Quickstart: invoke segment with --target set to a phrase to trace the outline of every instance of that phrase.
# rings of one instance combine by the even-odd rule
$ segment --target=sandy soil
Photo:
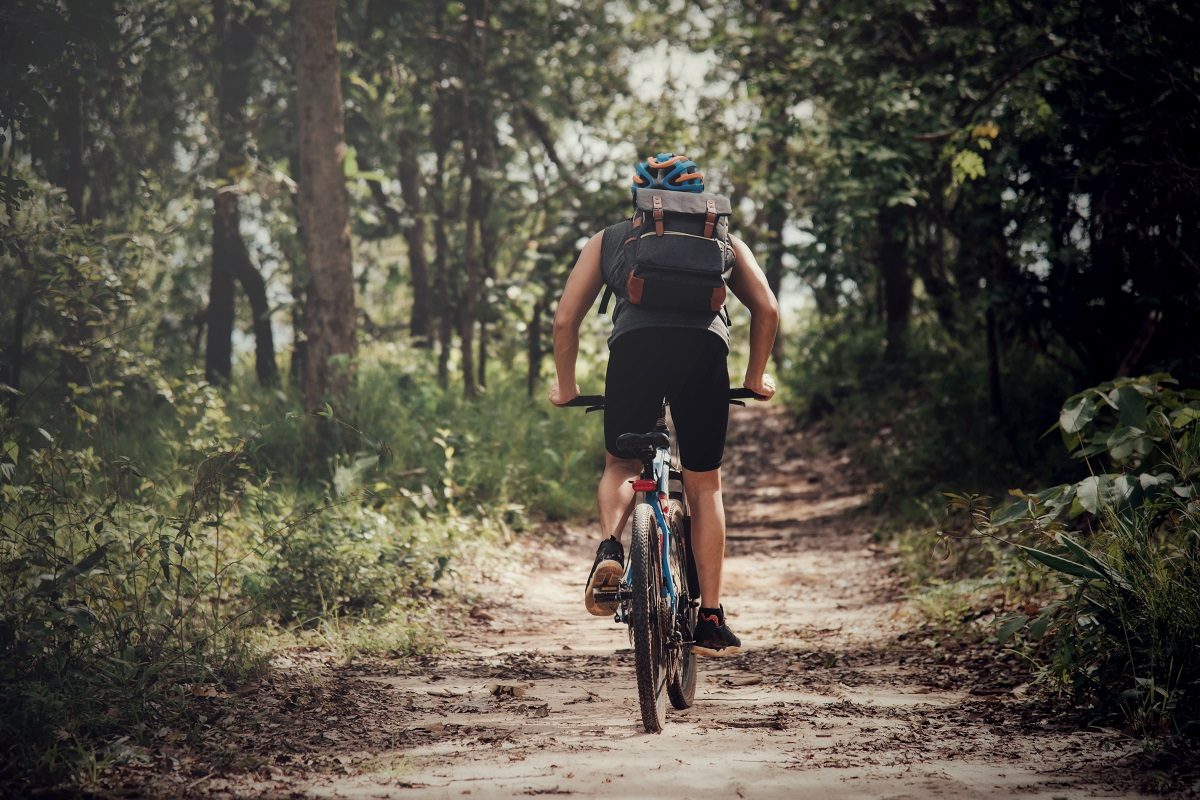
[[[481,798],[541,795],[680,798],[704,795],[718,798],[1135,797],[1145,778],[1133,767],[1136,745],[1113,731],[1084,731],[1045,710],[1045,703],[1030,694],[1021,665],[916,632],[890,572],[891,556],[871,543],[874,518],[865,509],[867,494],[847,463],[789,427],[783,414],[759,407],[735,413],[727,485],[729,529],[725,608],[746,649],[734,658],[701,660],[696,705],[686,712],[669,711],[666,732],[650,736],[641,730],[627,630],[583,611],[581,586],[596,546],[591,531],[565,529],[519,543],[520,566],[479,586],[484,602],[452,633],[450,653],[412,661],[332,666],[321,653],[295,656],[315,665],[308,682],[288,680],[286,666],[274,687],[219,706],[223,759],[174,784],[171,795],[372,798]]]

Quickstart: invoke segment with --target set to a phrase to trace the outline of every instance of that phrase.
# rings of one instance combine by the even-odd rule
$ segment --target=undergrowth
[[[498,548],[540,517],[559,518],[590,511],[599,452],[594,420],[564,413],[527,396],[518,375],[500,375],[477,400],[438,386],[433,352],[365,342],[348,395],[315,415],[302,413],[294,386],[211,385],[196,371],[171,367],[191,357],[163,347],[153,325],[156,293],[168,292],[174,255],[162,245],[170,236],[112,237],[74,223],[61,193],[38,185],[35,198],[5,220],[0,283],[28,301],[22,308],[0,307],[6,329],[19,322],[24,342],[21,389],[0,383],[0,685],[0,784],[13,790],[78,778],[169,722],[187,728],[193,694],[213,685],[238,686],[267,672],[272,651],[291,646],[322,646],[346,662],[363,655],[398,657],[438,648],[441,627],[431,610],[459,597],[458,571],[483,544]]]

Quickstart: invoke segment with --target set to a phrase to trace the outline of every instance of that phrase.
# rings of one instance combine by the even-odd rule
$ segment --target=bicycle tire
[[[659,608],[661,601],[661,576],[657,546],[658,536],[653,511],[648,503],[642,502],[635,507],[633,517],[631,551],[632,614],[630,631],[634,650],[640,712],[644,728],[649,733],[661,733],[666,718],[666,673],[662,659],[663,647]]]
[[[685,536],[684,512],[682,504],[672,501],[669,508],[668,523],[671,527],[672,551],[671,565],[672,578],[679,592],[679,609],[673,622],[684,644],[673,653],[667,689],[669,699],[673,707],[678,710],[690,708],[694,702],[697,679],[697,660],[691,644],[698,615],[698,609],[692,605],[688,579],[690,568]]]

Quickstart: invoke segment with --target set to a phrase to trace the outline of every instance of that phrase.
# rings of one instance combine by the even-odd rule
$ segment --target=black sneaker
[[[624,557],[623,548],[619,541],[611,536],[599,544],[595,561],[585,587],[585,606],[591,615],[604,616],[615,614],[618,604],[616,600],[603,603],[597,603],[592,592],[596,591],[617,592],[624,570]]]
[[[740,651],[741,640],[726,625],[723,606],[716,609],[704,608],[699,609],[698,619],[694,632],[693,652],[701,655],[713,657],[722,657],[734,654]]]

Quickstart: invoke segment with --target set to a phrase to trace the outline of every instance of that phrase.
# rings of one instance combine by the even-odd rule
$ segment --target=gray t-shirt
[[[684,311],[644,307],[630,303],[627,297],[625,282],[627,277],[623,243],[631,235],[632,225],[629,219],[605,228],[602,239],[601,262],[602,275],[607,286],[611,288],[615,297],[615,306],[612,311],[613,319],[613,329],[608,341],[609,347],[621,335],[632,330],[657,327],[676,327],[708,330],[720,337],[728,352],[730,337],[729,328],[722,313]]]

